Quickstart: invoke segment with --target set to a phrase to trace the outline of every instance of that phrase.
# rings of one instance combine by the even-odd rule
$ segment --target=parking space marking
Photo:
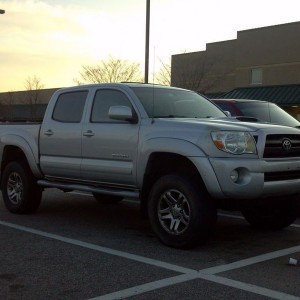
[[[234,280],[219,276],[213,275],[208,275],[200,273],[199,278],[220,284],[235,288],[236,289],[242,290],[263,296],[265,296],[273,299],[284,300],[299,300],[300,298],[300,297],[284,293],[259,286]]]
[[[231,263],[223,265],[212,267],[205,269],[201,269],[201,272],[207,274],[215,274],[232,270],[244,267],[258,263],[263,262],[292,254],[299,252],[300,252],[300,246],[295,246],[288,248],[284,249],[275,251],[260,255],[241,260]]]
[[[269,260],[277,258],[298,252],[300,252],[300,246],[296,246],[289,248],[280,250],[261,255],[219,266],[199,270],[199,273],[192,272],[194,273],[184,274],[188,276],[181,275],[145,284],[98,297],[92,298],[92,300],[113,300],[135,296],[140,294],[176,284],[196,279],[202,279],[231,287],[253,293],[274,299],[285,300],[299,300],[300,298],[296,296],[265,288],[259,286],[238,281],[215,275],[215,274],[235,269],[244,267]]]
[[[90,300],[110,300],[123,299],[129,297],[135,296],[148,292],[167,287],[195,279],[197,279],[199,275],[198,273],[187,273],[189,274],[184,274],[159,280],[151,282],[130,288],[122,290],[101,296],[89,299]]]
[[[33,234],[52,239],[71,244],[93,250],[108,254],[113,255],[127,259],[162,268],[180,273],[197,273],[197,271],[195,270],[171,264],[161,261],[125,252],[105,247],[100,246],[86,242],[69,238],[54,234],[49,233],[31,228],[11,223],[0,221],[0,225],[1,225],[15,229]]]
[[[196,279],[202,279],[261,295],[267,296],[274,299],[284,300],[282,299],[291,300],[300,299],[300,297],[295,296],[268,289],[262,287],[233,280],[220,276],[215,275],[215,274],[255,264],[261,262],[295,253],[300,251],[300,246],[293,247],[272,252],[227,264],[199,270],[199,271],[192,269],[186,268],[161,261],[105,247],[53,234],[27,227],[11,223],[0,221],[0,225],[48,238],[86,248],[108,254],[143,263],[181,273],[180,275],[163,279],[109,294],[94,298],[92,299],[103,300],[118,299],[133,296],[161,288]]]
[[[205,280],[230,287],[259,295],[268,297],[273,299],[284,300],[299,300],[300,298],[296,296],[280,292],[259,286],[238,281],[226,278],[220,276],[203,274],[201,272],[197,274],[193,273],[180,275],[156,281],[126,289],[115,292],[97,297],[91,298],[88,300],[114,300],[123,299],[139,295],[148,292],[178,284],[197,279],[201,279]]]

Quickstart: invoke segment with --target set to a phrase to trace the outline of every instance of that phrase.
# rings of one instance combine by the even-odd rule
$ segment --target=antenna
[[[271,115],[270,107],[270,103],[268,100],[268,106],[267,104],[268,108],[269,122],[272,122]]]

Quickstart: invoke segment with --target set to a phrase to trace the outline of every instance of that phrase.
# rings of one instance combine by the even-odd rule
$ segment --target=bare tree
[[[9,120],[13,119],[13,110],[15,102],[15,92],[11,91],[2,94],[0,100],[0,113],[1,111],[0,118],[3,120]]]
[[[1,97],[1,104],[4,105],[13,105],[15,100],[15,92],[13,91],[9,91],[9,92],[2,94],[6,96],[5,97]]]
[[[44,86],[41,82],[40,78],[35,75],[31,77],[29,75],[25,81],[25,88],[27,92],[27,96],[25,100],[25,103],[30,106],[30,115],[31,119],[36,119],[38,118],[37,109],[37,104],[39,104],[41,100],[40,97],[41,92],[40,91]]]
[[[225,78],[228,73],[232,72],[232,70],[220,70],[219,66],[224,62],[224,58],[221,56],[216,56],[210,57],[205,50],[201,52],[188,53],[172,56],[171,79],[171,83],[172,85],[196,91],[204,94],[210,92],[215,88],[219,86],[217,85]]]
[[[140,69],[140,65],[137,63],[111,57],[105,61],[101,61],[98,65],[94,66],[88,65],[82,66],[82,70],[80,73],[81,79],[73,79],[77,84],[94,83],[124,82],[134,81],[137,82],[142,82],[143,80]]]
[[[160,62],[162,66],[158,73],[156,74],[155,75],[155,81],[160,84],[170,86],[171,84],[171,63],[165,63],[160,60]]]

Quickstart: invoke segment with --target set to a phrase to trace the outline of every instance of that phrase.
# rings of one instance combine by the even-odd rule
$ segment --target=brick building
[[[171,78],[171,85],[188,88],[213,97],[253,99],[265,100],[273,102],[279,105],[295,116],[300,116],[300,22],[290,23],[247,30],[237,31],[237,39],[206,44],[206,51],[203,51],[172,55]]]
[[[300,22],[290,23],[241,31],[237,31],[237,39],[206,44],[206,50],[196,52],[172,55],[171,72],[171,85],[191,89],[212,97],[252,99],[266,100],[276,103],[294,116],[300,119]],[[57,89],[46,89],[35,91],[25,91],[0,93],[0,119],[12,118],[17,119],[41,119],[47,104],[51,96]]]
[[[0,121],[7,120],[40,120],[43,118],[46,107],[52,95],[59,88],[54,88],[50,89],[44,89],[28,91],[15,91],[0,93]]]

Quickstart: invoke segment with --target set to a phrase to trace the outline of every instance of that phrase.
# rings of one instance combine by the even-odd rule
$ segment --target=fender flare
[[[34,144],[33,142],[34,148],[33,150],[27,140],[20,136],[12,134],[7,134],[9,135],[2,136],[0,140],[1,144],[1,160],[2,162],[4,148],[7,146],[14,146],[20,148],[24,154],[27,160],[29,166],[34,176],[38,178],[42,178],[43,176],[40,169],[39,170],[38,146],[35,142]]]
[[[168,138],[161,137],[157,138],[153,138],[146,141],[143,145],[139,154],[137,165],[139,166],[137,169],[137,178],[138,186],[142,186],[143,182],[144,174],[151,154],[157,152],[163,152],[181,155],[187,158],[192,157],[206,157],[205,153],[198,146],[191,142],[186,140],[174,138]],[[194,164],[192,160],[190,162]]]

